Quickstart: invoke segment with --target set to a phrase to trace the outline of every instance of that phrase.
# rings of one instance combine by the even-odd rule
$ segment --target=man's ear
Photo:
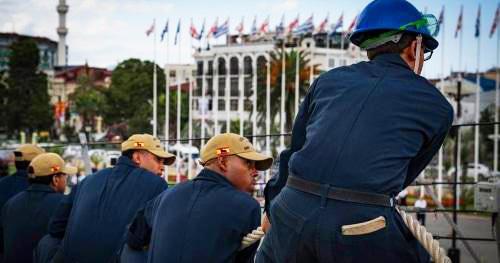
[[[417,42],[418,41],[414,40],[410,43],[408,52],[408,58],[409,58],[413,61],[417,60],[416,59],[417,47]]]
[[[217,163],[218,165],[220,170],[224,172],[228,171],[227,170],[227,162],[226,158],[225,158],[221,156],[217,157]]]
[[[137,165],[139,165],[141,162],[141,153],[139,151],[135,151],[132,155],[132,162],[133,162]]]

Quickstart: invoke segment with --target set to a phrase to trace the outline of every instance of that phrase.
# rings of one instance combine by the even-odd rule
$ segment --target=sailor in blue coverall
[[[126,141],[122,143],[122,154],[115,167],[102,170],[89,176],[78,185],[75,194],[62,203],[57,215],[52,219],[50,235],[54,238],[63,238],[61,247],[54,257],[52,262],[111,262],[116,259],[118,252],[124,243],[126,230],[136,212],[168,187],[166,181],[161,176],[165,165],[171,165],[175,160],[175,156],[163,150],[159,140],[148,134],[137,134],[132,136]],[[46,249],[52,249],[45,244],[39,244]],[[46,255],[48,251],[40,251],[41,255]]]
[[[293,127],[291,147],[281,153],[279,174],[267,184],[265,194],[271,226],[257,254],[256,262],[429,262],[429,255],[412,235],[394,206],[394,197],[414,180],[438,151],[452,123],[453,117],[452,107],[439,91],[427,80],[419,75],[424,61],[439,44],[434,38],[437,20],[431,15],[423,15],[413,6],[405,0],[374,0],[359,15],[355,30],[350,38],[351,42],[367,50],[370,61],[334,69],[321,75],[312,85],[300,108]]]
[[[9,199],[29,187],[27,169],[31,160],[39,154],[45,152],[45,150],[35,145],[31,144],[24,144],[19,147],[14,151],[16,172],[10,176],[2,177],[0,180],[0,210]],[[3,256],[3,252],[0,251],[0,263],[2,262]],[[2,248],[4,244],[0,243],[0,248]]]
[[[36,246],[38,242],[47,232],[47,228],[51,217],[63,196],[65,189],[68,174],[76,174],[77,168],[66,166],[64,160],[58,155],[54,153],[42,153],[33,159],[29,167],[29,180],[30,186],[25,190],[11,198],[4,206],[2,210],[2,216],[0,224],[0,238],[5,245],[1,248],[4,252],[4,262],[27,263],[33,262],[33,250]]]
[[[201,158],[204,168],[192,181],[185,182],[166,191],[137,216],[130,228],[127,239],[128,246],[132,249],[139,250],[149,246],[148,262],[193,262],[217,263],[230,262],[253,262],[254,256],[258,243],[240,250],[243,237],[259,226],[261,210],[259,204],[252,196],[257,170],[264,171],[272,165],[272,158],[256,152],[251,143],[245,138],[235,134],[225,133],[216,136],[209,140],[201,152]]]

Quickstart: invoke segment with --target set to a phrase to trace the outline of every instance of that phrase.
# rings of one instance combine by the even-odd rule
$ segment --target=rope
[[[258,227],[258,228],[254,230],[250,233],[246,235],[243,239],[241,243],[240,250],[242,250],[250,246],[260,240],[265,234],[263,231],[261,226]]]
[[[451,263],[451,259],[447,256],[445,250],[441,248],[439,242],[433,238],[432,234],[428,232],[424,226],[420,225],[420,223],[410,215],[406,214],[404,211],[397,209],[402,217],[404,222],[411,232],[415,237],[422,245],[431,256],[434,260],[434,262],[439,263]]]

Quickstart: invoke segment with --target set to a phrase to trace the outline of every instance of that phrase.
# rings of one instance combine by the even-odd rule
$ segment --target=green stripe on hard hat
[[[417,30],[420,30],[425,27],[431,36],[434,37],[439,33],[439,27],[437,19],[432,15],[427,14],[423,15],[421,19],[415,21],[402,26],[400,26],[398,30],[393,30],[382,33],[375,37],[367,39],[360,44],[359,47],[366,50],[372,49],[387,43],[389,42],[398,43],[402,36],[402,33],[409,31],[409,29],[413,27]]]

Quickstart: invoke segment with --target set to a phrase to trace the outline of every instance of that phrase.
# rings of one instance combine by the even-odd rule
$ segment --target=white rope
[[[420,223],[410,215],[406,214],[404,211],[397,209],[402,217],[404,222],[411,232],[415,237],[422,245],[431,256],[434,260],[435,263],[451,263],[451,259],[447,256],[445,250],[441,248],[439,242],[433,238],[432,234],[428,232],[424,226],[420,225]]]
[[[243,239],[241,243],[240,250],[242,250],[250,246],[260,240],[265,234],[260,225],[258,228],[254,230],[250,233],[246,235]]]

